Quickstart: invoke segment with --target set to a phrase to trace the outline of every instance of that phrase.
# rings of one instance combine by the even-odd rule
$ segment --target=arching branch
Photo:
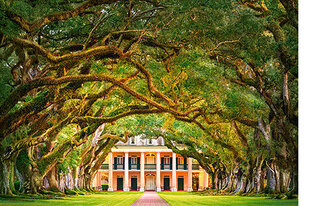
[[[122,58],[126,55],[121,50],[116,47],[112,46],[98,46],[87,50],[81,51],[74,53],[66,54],[61,56],[57,56],[57,55],[52,53],[40,45],[35,42],[28,40],[20,38],[14,38],[13,41],[18,44],[24,47],[28,48],[32,48],[34,49],[40,54],[48,60],[46,61],[52,62],[50,63],[56,64],[67,61],[79,61],[84,58],[88,58],[97,55],[109,57],[114,56],[118,58]]]
[[[64,12],[60,13],[47,15],[38,20],[34,22],[30,22],[26,20],[22,17],[10,11],[7,11],[7,15],[15,22],[19,24],[22,29],[26,31],[31,33],[49,23],[56,21],[61,21],[66,20],[75,16],[82,14],[84,14],[86,9],[96,6],[104,4],[107,4],[119,1],[120,0],[87,0],[89,1],[84,1],[84,3],[76,8],[69,11]]]

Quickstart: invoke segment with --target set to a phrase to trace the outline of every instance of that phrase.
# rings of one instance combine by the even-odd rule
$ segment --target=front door
[[[132,177],[131,180],[131,190],[137,190],[137,178],[136,177]]]
[[[164,177],[164,190],[170,190],[170,178],[168,177]]]
[[[184,178],[183,177],[179,177],[178,180],[178,186],[177,190],[179,191],[184,190]]]
[[[155,176],[153,175],[147,175],[145,181],[146,181],[145,186],[145,190],[155,190]]]
[[[123,178],[122,177],[118,177],[117,180],[117,190],[123,190]]]

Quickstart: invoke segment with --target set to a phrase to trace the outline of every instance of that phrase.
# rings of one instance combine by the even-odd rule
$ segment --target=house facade
[[[110,152],[104,163],[98,171],[93,181],[93,187],[100,189],[102,184],[108,184],[108,191],[144,191],[148,190],[159,191],[185,191],[202,190],[208,187],[210,182],[208,174],[191,158],[184,158],[180,155],[175,153],[164,145],[164,140],[160,137],[155,139],[145,138],[141,135],[140,136],[132,137],[125,143],[119,142]]]

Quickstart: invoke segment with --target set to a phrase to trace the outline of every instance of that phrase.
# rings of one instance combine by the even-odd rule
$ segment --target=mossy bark
[[[53,191],[59,191],[59,187],[57,179],[57,176],[56,167],[54,167],[49,171],[51,172],[48,172],[46,176],[48,180],[49,184],[49,188],[46,188]]]
[[[4,151],[4,149],[1,149],[0,153],[1,161],[0,165],[1,173],[0,178],[1,188],[0,186],[1,190],[0,192],[3,194],[12,195],[16,194],[15,186],[14,182],[15,182],[16,159],[17,159],[18,153],[19,152],[15,152],[11,147],[7,147]]]
[[[3,178],[4,194],[12,195],[16,194],[14,182],[15,172],[15,162],[10,159],[9,159],[2,161],[3,167],[3,171],[2,169],[3,174]]]

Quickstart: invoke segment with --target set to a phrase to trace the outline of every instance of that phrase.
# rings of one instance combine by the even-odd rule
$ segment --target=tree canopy
[[[6,194],[21,192],[41,192],[47,189],[58,189],[57,174],[68,171],[79,178],[75,183],[76,188],[90,189],[91,180],[112,147],[119,141],[126,141],[129,136],[144,134],[153,137],[163,136],[168,147],[186,157],[193,157],[212,177],[212,188],[239,193],[264,191],[297,193],[298,154],[298,5],[296,0],[190,0],[186,1],[128,0],[69,0],[38,1],[22,0],[8,1],[2,0],[0,12],[0,75],[0,125],[1,157],[0,192]],[[19,190],[13,185],[17,180],[21,182]],[[263,185],[266,176],[268,186]]]

